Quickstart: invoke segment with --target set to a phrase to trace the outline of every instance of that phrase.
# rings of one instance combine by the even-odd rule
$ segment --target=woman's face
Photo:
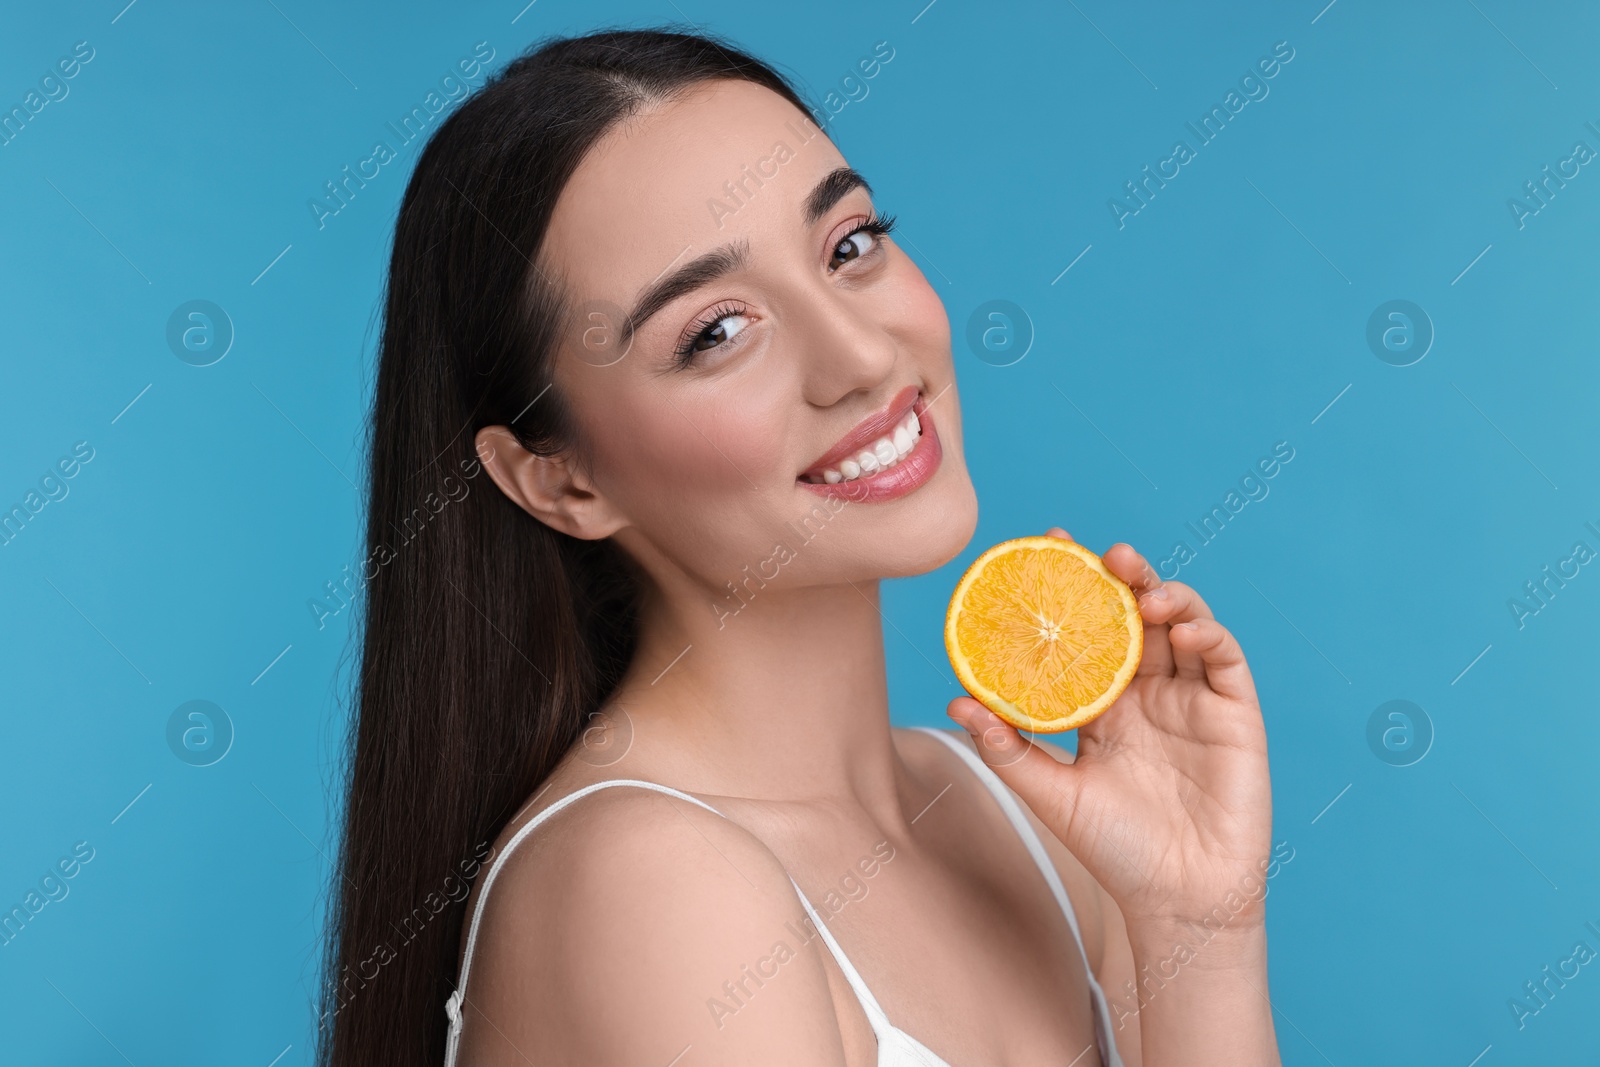
[[[574,312],[553,375],[583,437],[583,474],[597,502],[579,536],[613,536],[660,581],[675,572],[718,597],[756,573],[764,584],[807,585],[919,573],[948,561],[968,542],[976,523],[976,499],[965,464],[946,310],[921,272],[893,241],[864,228],[877,218],[867,189],[815,123],[767,88],[731,80],[710,82],[667,104],[620,123],[592,148],[559,197],[541,256],[540,268],[560,278]]]

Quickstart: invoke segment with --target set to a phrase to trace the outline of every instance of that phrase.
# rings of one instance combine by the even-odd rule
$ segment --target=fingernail
[[[1168,599],[1168,592],[1164,586],[1158,586],[1143,593],[1141,599],[1164,600]]]
[[[1192,630],[1198,629],[1198,624],[1194,622],[1184,622],[1177,625],[1181,628]]]

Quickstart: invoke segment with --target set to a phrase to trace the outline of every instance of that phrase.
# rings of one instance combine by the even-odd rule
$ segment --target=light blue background
[[[886,588],[896,722],[939,723],[955,686],[941,650],[941,612],[959,569],[984,545],[1060,523],[1096,550],[1126,539],[1158,559],[1279,440],[1294,458],[1183,572],[1243,641],[1255,669],[1271,738],[1277,837],[1296,849],[1270,892],[1272,994],[1289,1065],[1590,1063],[1600,1042],[1600,966],[1588,966],[1519,1031],[1506,1001],[1600,925],[1595,669],[1600,567],[1588,566],[1520,630],[1506,602],[1581,540],[1600,550],[1600,486],[1594,452],[1600,168],[1587,166],[1520,230],[1506,202],[1580,139],[1600,150],[1600,10],[1575,3],[1523,7],[1501,0],[1182,5],[910,3],[769,5],[685,0],[431,5],[111,1],[13,8],[0,44],[0,102],[8,111],[80,39],[96,56],[0,154],[5,389],[0,397],[0,501],[7,510],[81,439],[96,455],[0,554],[5,749],[0,904],[9,909],[80,839],[96,856],[0,954],[1,1058],[19,1064],[308,1064],[322,903],[333,847],[328,786],[351,635],[346,611],[319,631],[305,603],[358,558],[360,443],[386,244],[415,143],[319,231],[306,204],[483,40],[505,61],[543,34],[691,18],[784,65],[820,97],[883,39],[896,55],[831,128],[946,303],[952,323],[982,523],[970,551],[943,571]],[[1296,55],[1213,143],[1119,231],[1106,203],[1283,39]],[[163,336],[172,309],[194,298],[225,307],[238,334],[227,358],[201,369],[175,359]],[[185,766],[166,746],[167,717],[192,698],[221,704],[237,729],[231,752],[210,768]],[[1367,316],[1391,298],[1419,303],[1438,333],[1422,362],[1394,368],[1366,347]],[[972,310],[994,298],[1025,308],[1034,337],[1026,359],[1004,368],[980,361],[962,340]],[[1367,717],[1391,698],[1422,706],[1437,735],[1421,763],[1397,769],[1368,749]]]

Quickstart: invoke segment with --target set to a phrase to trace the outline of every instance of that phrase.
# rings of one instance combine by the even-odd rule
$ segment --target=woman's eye
[[[720,317],[693,337],[687,347],[688,351],[696,353],[705,351],[731,340],[745,329],[749,323],[748,317],[742,314],[729,314]]]
[[[850,234],[835,246],[830,262],[830,268],[836,268],[844,263],[865,255],[872,250],[878,238],[867,230],[863,229]]]

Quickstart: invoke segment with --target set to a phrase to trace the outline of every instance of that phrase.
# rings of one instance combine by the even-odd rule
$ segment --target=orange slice
[[[1099,556],[1075,542],[1051,536],[1034,536],[1005,541],[987,550],[974,561],[957,585],[947,612],[944,644],[959,681],[972,696],[1012,726],[1033,732],[1059,732],[1083,726],[1105,711],[1129,684],[1141,660],[1144,628],[1134,593],[1107,569]]]

